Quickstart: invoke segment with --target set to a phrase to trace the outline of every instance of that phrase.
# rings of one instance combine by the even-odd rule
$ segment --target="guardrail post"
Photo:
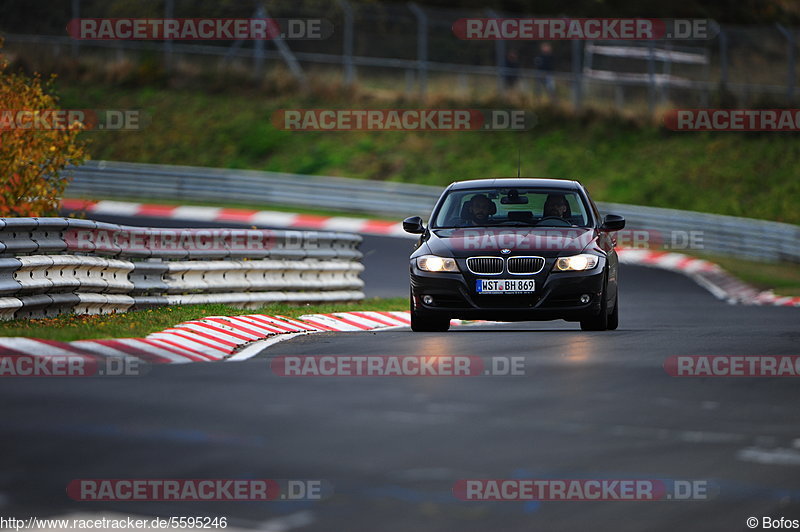
[[[417,31],[417,50],[418,72],[420,97],[424,99],[427,91],[427,74],[428,66],[427,62],[428,42],[428,18],[423,9],[416,4],[412,2],[407,5],[417,19],[418,26]]]
[[[787,98],[790,102],[793,101],[794,97],[796,78],[795,64],[796,60],[796,39],[793,31],[789,30],[780,24],[776,24],[776,26],[782,34],[786,37],[787,41]]]
[[[347,0],[339,0],[339,4],[343,11],[344,17],[343,40],[343,55],[344,77],[345,85],[349,86],[353,84],[355,77],[355,72],[353,59],[354,43],[354,18],[352,6]]]

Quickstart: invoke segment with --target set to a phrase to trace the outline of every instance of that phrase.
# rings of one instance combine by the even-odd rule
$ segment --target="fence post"
[[[343,55],[344,77],[345,85],[349,86],[353,84],[355,75],[353,59],[354,43],[354,18],[352,6],[347,0],[339,0],[339,4],[344,13],[343,48]]]
[[[505,94],[505,89],[504,76],[507,66],[506,59],[507,55],[506,46],[506,41],[502,39],[495,40],[495,52],[496,74],[496,82],[498,94]],[[498,14],[495,11],[488,9],[485,11],[490,18],[499,18]]]
[[[711,55],[711,51],[709,47],[704,47],[704,73],[705,87],[701,95],[701,107],[708,107],[710,104],[710,90],[711,82],[710,75]]]
[[[727,36],[723,28],[720,25],[719,30],[720,54],[720,85],[723,90],[727,87],[728,79],[728,45]]]
[[[664,59],[662,67],[663,80],[662,84],[658,86],[658,104],[663,105],[669,100],[671,85],[672,64],[671,51],[674,49],[671,41],[665,42],[666,56]]]
[[[424,99],[427,91],[427,71],[428,67],[427,63],[428,35],[428,19],[423,9],[416,4],[412,2],[407,5],[417,19],[418,24],[417,39],[417,52],[419,87],[420,95]]]
[[[788,54],[787,63],[787,97],[790,102],[793,101],[794,97],[796,78],[795,64],[796,60],[796,41],[794,32],[789,30],[780,24],[775,24],[779,30],[787,39],[787,50]]]
[[[263,39],[256,39],[254,43],[254,52],[253,75],[254,80],[258,81],[262,78],[265,58],[265,43]],[[253,18],[260,19],[266,18],[266,13],[263,6],[259,4],[254,14]]]
[[[301,85],[305,87],[307,81],[304,73],[298,61],[289,48],[283,38],[279,35],[275,35],[272,40],[287,65],[287,66],[294,77]],[[264,18],[269,18],[268,12],[263,4],[259,4],[259,11],[264,14]]]
[[[80,0],[72,0],[71,4],[72,16],[73,19],[76,19],[80,18]],[[80,40],[73,38],[71,45],[71,53],[74,59],[79,55]]]
[[[582,54],[581,45],[581,41],[577,40],[572,40],[572,64],[573,86],[573,106],[576,111],[580,110],[582,108],[583,92],[583,80],[581,58]]]
[[[164,56],[164,67],[167,72],[171,72],[173,65],[173,44],[172,39],[165,39],[163,44]],[[170,19],[174,17],[174,0],[165,0],[165,8],[164,15],[165,19]]]
[[[655,61],[654,41],[650,40],[647,41],[648,51],[647,67],[648,69],[648,111],[650,115],[653,115],[655,111],[656,101]]]
[[[414,71],[410,69],[405,69],[405,92],[408,97],[412,96],[415,84],[415,80]]]

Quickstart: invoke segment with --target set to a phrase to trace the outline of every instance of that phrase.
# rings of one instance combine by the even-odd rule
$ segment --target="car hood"
[[[431,253],[443,256],[452,256],[458,258],[479,255],[502,255],[501,250],[509,250],[508,255],[526,255],[530,254],[546,257],[562,256],[580,253],[596,240],[597,234],[593,228],[569,227],[571,228],[553,227],[534,228],[530,227],[495,227],[491,228],[468,228],[432,230],[427,243]]]

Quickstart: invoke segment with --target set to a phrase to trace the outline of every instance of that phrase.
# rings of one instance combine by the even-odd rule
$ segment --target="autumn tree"
[[[8,61],[0,54],[0,216],[4,217],[53,215],[57,213],[60,198],[69,180],[63,171],[69,164],[79,164],[85,160],[85,143],[77,138],[84,126],[79,121],[57,127],[46,128],[29,118],[45,111],[50,112],[58,110],[58,99],[52,93],[54,78],[45,81],[37,74],[31,77],[24,74],[8,72]]]

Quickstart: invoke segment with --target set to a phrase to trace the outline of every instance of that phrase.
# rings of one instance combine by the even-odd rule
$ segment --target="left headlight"
[[[581,254],[572,256],[558,258],[554,266],[554,271],[584,271],[589,270],[595,267],[599,260],[596,255],[588,254]]]
[[[416,261],[417,267],[421,270],[429,272],[458,272],[460,271],[454,259],[452,258],[441,257],[433,255],[425,255],[417,258]]]

